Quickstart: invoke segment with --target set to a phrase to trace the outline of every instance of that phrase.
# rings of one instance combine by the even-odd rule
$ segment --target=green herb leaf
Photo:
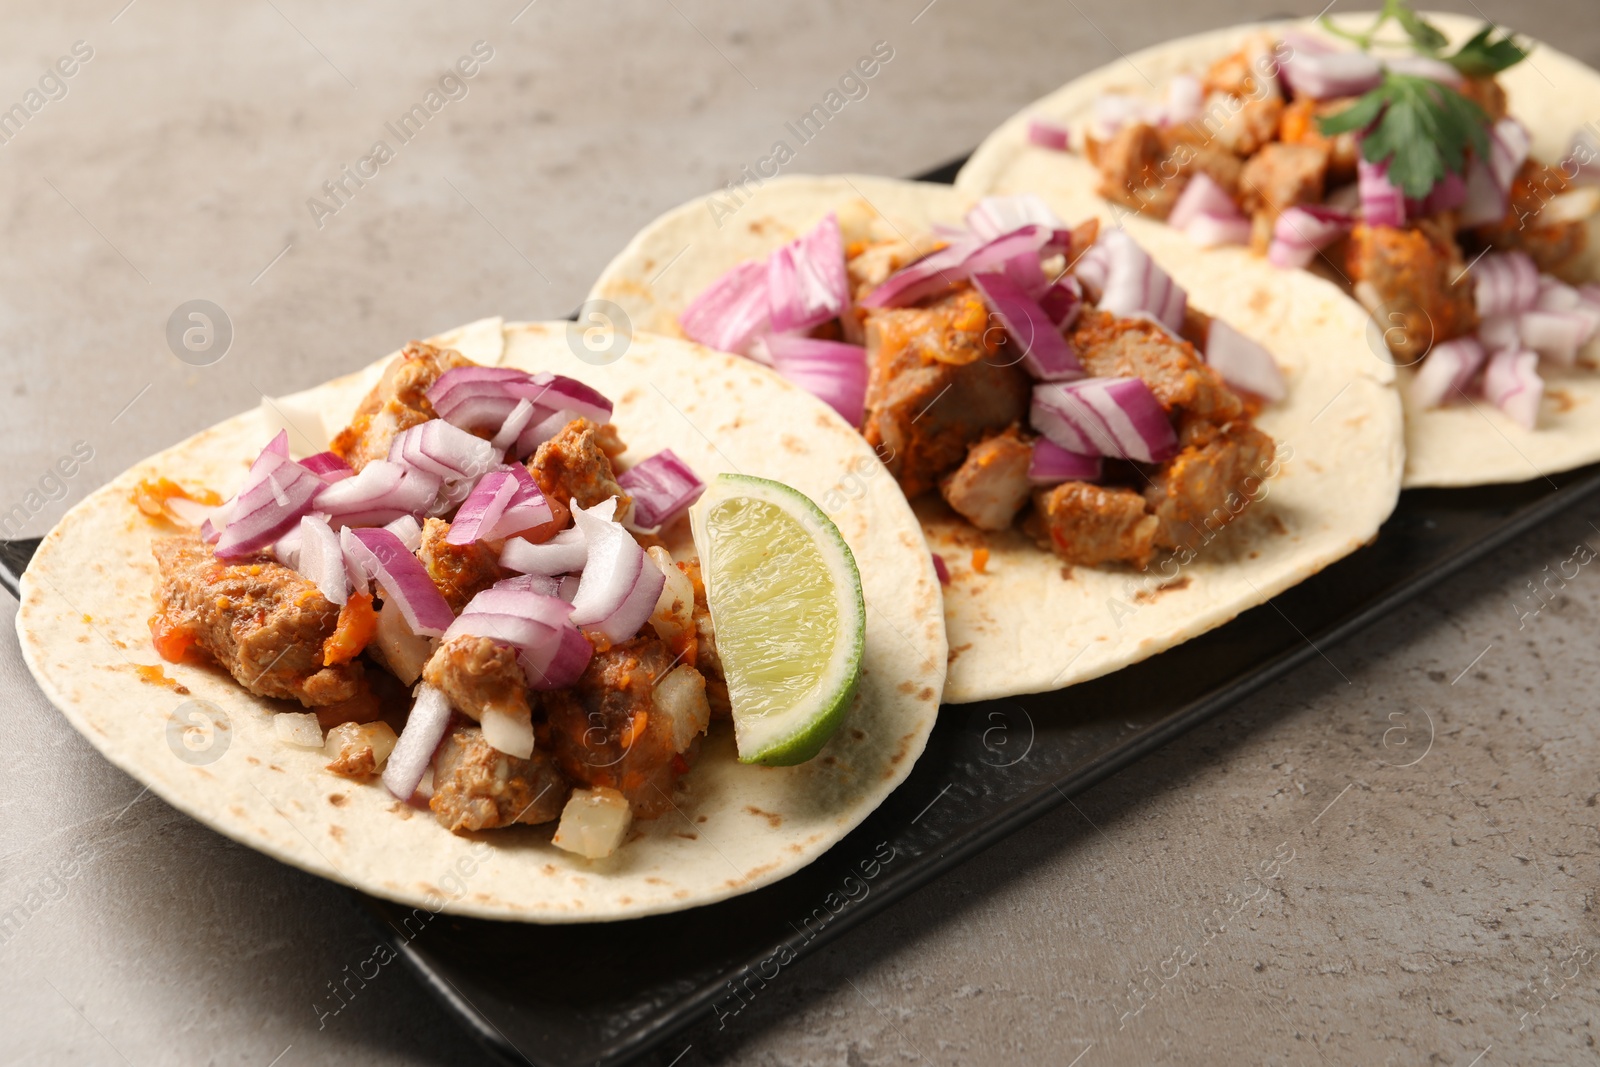
[[[1369,163],[1388,163],[1387,177],[1410,199],[1422,199],[1447,173],[1465,174],[1467,148],[1484,158],[1488,151],[1487,116],[1477,104],[1450,87],[1421,77],[1388,72],[1381,83],[1343,111],[1319,119],[1319,129],[1327,135],[1368,130],[1362,140],[1362,155]]]
[[[1498,27],[1486,25],[1479,33],[1465,43],[1452,55],[1443,58],[1467,77],[1491,77],[1521,62],[1528,55],[1525,47],[1508,31],[1502,31],[1498,39],[1492,38]]]
[[[1390,0],[1385,9],[1398,21],[1417,50],[1427,55],[1435,55],[1448,44],[1448,38],[1441,31],[1418,15],[1402,0]]]

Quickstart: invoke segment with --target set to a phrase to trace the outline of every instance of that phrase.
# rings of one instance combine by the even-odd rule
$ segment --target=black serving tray
[[[1125,670],[1066,690],[968,705],[947,705],[908,780],[857,829],[816,862],[782,882],[722,903],[664,916],[604,924],[547,926],[421,915],[395,903],[355,894],[419,979],[485,1046],[506,1062],[548,1067],[625,1064],[699,1022],[733,1017],[786,967],[1028,823],[1302,664],[1333,671],[1320,652],[1519,535],[1600,493],[1600,463],[1513,486],[1407,491],[1373,543],[1225,626]],[[0,584],[12,592],[39,540],[0,542]],[[921,177],[949,182],[959,160]]]

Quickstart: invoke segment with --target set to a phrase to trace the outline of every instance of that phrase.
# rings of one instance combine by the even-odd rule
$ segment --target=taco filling
[[[910,236],[876,216],[841,224],[837,213],[764,259],[731,268],[683,310],[679,324],[694,341],[755,358],[829,402],[871,444],[909,499],[936,492],[955,513],[982,532],[1017,528],[1070,565],[1147,564],[1158,550],[1195,549],[1245,512],[1273,463],[1274,442],[1251,421],[1261,407],[1286,395],[1280,371],[1265,348],[1188,304],[1186,295],[1122,229],[1101,234],[1095,220],[1070,229],[1036,196],[987,197],[966,216],[967,227]]]
[[[277,715],[277,735],[288,743],[325,749],[330,773],[364,781],[378,776],[397,799],[424,806],[456,834],[561,820],[554,844],[593,858],[617,847],[632,820],[669,811],[677,781],[693,766],[710,723],[730,718],[729,697],[697,559],[675,562],[654,534],[681,520],[706,486],[668,449],[623,470],[616,464],[625,447],[607,398],[569,377],[476,365],[455,351],[415,341],[392,362],[328,451],[295,462],[282,432],[259,454],[237,496],[216,508],[203,506],[173,481],[135,491],[160,513],[199,530],[153,542],[159,570],[151,628],[155,648],[166,660],[209,659],[255,695],[296,702],[307,710]]]
[[[1525,47],[1490,25],[1452,51],[1444,34],[1397,0],[1388,0],[1374,26],[1354,33],[1324,19],[1329,38],[1294,29],[1256,34],[1207,69],[1174,77],[1159,105],[1122,93],[1102,93],[1082,137],[1083,152],[1100,173],[1099,195],[1144,216],[1166,221],[1201,246],[1246,245],[1280,268],[1308,268],[1318,261],[1368,309],[1398,365],[1419,365],[1410,393],[1420,409],[1483,396],[1527,429],[1535,429],[1544,384],[1539,368],[1574,368],[1581,348],[1600,333],[1600,284],[1571,285],[1587,243],[1587,222],[1600,208],[1600,145],[1583,129],[1559,163],[1536,159],[1528,127],[1508,112],[1507,95],[1496,76],[1526,58]],[[1068,141],[1059,128],[1052,138],[1029,130],[1032,143],[1064,151]]]

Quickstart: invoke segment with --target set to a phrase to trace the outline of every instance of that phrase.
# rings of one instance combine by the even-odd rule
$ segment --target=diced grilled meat
[[[1139,319],[1122,319],[1092,308],[1081,313],[1070,338],[1090,375],[1112,377],[1140,377],[1169,412],[1179,407],[1220,425],[1238,417],[1243,409],[1238,396],[1228,389],[1216,372],[1199,357],[1191,343],[1172,339],[1154,323]]]
[[[1283,143],[1320,148],[1325,152],[1328,164],[1324,185],[1332,186],[1344,183],[1356,178],[1359,155],[1359,145],[1354,133],[1346,132],[1329,137],[1321,132],[1317,119],[1338,113],[1354,103],[1353,98],[1318,101],[1308,97],[1300,97],[1286,107],[1279,122],[1279,138]]]
[[[1508,112],[1508,104],[1507,95],[1504,89],[1493,76],[1465,78],[1460,90],[1462,94],[1479,105],[1483,110],[1491,124],[1507,116]]]
[[[910,240],[898,237],[893,239],[873,242],[851,250],[847,257],[847,274],[854,298],[859,299],[884,282],[889,276],[923,256],[930,250],[925,241],[922,247]]]
[[[190,642],[208,654],[250,692],[263,696],[297,700],[307,707],[323,707],[361,699],[368,692],[362,664],[357,660],[325,667],[323,643],[335,632],[340,612],[306,578],[266,557],[233,563],[216,560],[212,548],[193,535],[155,539],[153,548],[160,574],[155,593],[159,608],[151,624],[164,653]]]
[[[674,783],[689,765],[672,743],[672,725],[654,703],[654,686],[681,661],[662,640],[642,637],[597,653],[575,686],[542,694],[552,751],[563,773],[575,783],[586,787],[609,786],[624,794],[636,816],[650,818],[669,810]]]
[[[1000,332],[988,330],[988,310],[972,288],[965,286],[916,307],[872,310],[866,318],[866,339],[870,374],[863,432],[909,498],[933,488],[939,477],[962,463],[970,444],[1025,417],[1031,384],[1026,372],[993,359]]]
[[[350,424],[336,435],[329,447],[359,472],[369,461],[387,458],[391,441],[398,432],[437,417],[425,393],[447,369],[472,365],[470,360],[452,349],[440,349],[421,341],[412,341],[386,369],[380,381],[361,402]]]
[[[454,707],[472,719],[481,721],[486,710],[494,710],[524,721],[530,716],[526,679],[513,648],[484,637],[462,635],[450,639],[437,648],[424,668],[424,677],[427,683],[442,691]]]
[[[1217,143],[1209,131],[1195,123],[1165,131],[1144,123],[1127,123],[1105,143],[1093,145],[1093,159],[1101,175],[1100,195],[1154,218],[1165,219],[1193,174],[1205,174],[1231,195],[1236,195],[1242,164],[1231,151]]]
[[[453,612],[459,615],[473,596],[513,573],[498,565],[498,554],[483,542],[475,541],[466,545],[454,545],[445,541],[451,525],[437,517],[425,520],[418,556]]]
[[[528,468],[546,496],[567,506],[573,501],[586,508],[595,506],[614,496],[618,498],[616,517],[620,522],[631,510],[631,499],[616,481],[607,446],[620,453],[623,447],[614,429],[608,433],[587,419],[579,418],[570,422],[554,437],[540,445]]]
[[[1159,524],[1154,533],[1154,545],[1160,548],[1195,547],[1244,512],[1259,489],[1275,448],[1271,438],[1248,424],[1237,424],[1201,445],[1189,446],[1149,475],[1151,483],[1144,491],[1144,497]]]
[[[940,483],[941,493],[952,508],[979,529],[997,531],[1009,528],[1016,515],[1027,502],[1032,487],[1027,476],[1033,448],[1013,426],[972,446],[961,466]]]
[[[1559,168],[1527,160],[1511,185],[1508,213],[1501,221],[1476,228],[1472,233],[1476,240],[1501,251],[1522,251],[1529,255],[1543,272],[1558,273],[1574,262],[1587,247],[1589,222],[1585,219],[1552,220],[1546,210],[1551,201],[1574,188]]]
[[[1213,97],[1208,103],[1210,112],[1224,116],[1214,131],[1217,142],[1239,157],[1252,157],[1276,138],[1285,105],[1280,96],[1269,94],[1256,97]]]
[[[1090,566],[1125,561],[1142,568],[1148,561],[1154,549],[1153,539],[1160,520],[1147,512],[1145,499],[1135,490],[1100,486],[1082,482],[1071,481],[1037,491],[1034,500],[1042,535],[1041,544],[1069,563]]]
[[[1472,332],[1478,324],[1473,287],[1458,247],[1447,228],[1426,222],[1406,228],[1379,227],[1356,223],[1347,249],[1347,269],[1354,282],[1354,294],[1374,316],[1390,351],[1403,359],[1416,360],[1434,345]]]
[[[1271,224],[1288,207],[1321,201],[1328,165],[1328,148],[1318,144],[1289,144],[1275,142],[1263,146],[1245,163],[1240,179],[1240,195],[1243,209],[1253,217],[1255,243],[1263,253],[1271,236]]]
[[[484,740],[480,727],[459,724],[448,732],[434,761],[433,795],[428,805],[441,825],[458,834],[518,824],[539,824],[559,818],[571,788],[550,754],[537,748],[527,760],[498,751]]]

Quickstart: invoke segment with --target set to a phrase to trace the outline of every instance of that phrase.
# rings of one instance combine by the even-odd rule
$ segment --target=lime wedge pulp
[[[722,474],[713,480],[690,514],[718,650],[728,685],[740,762],[783,766],[802,763],[814,757],[842,722],[859,685],[865,628],[864,599],[856,561],[837,528],[809,498],[783,483],[744,475]]]

